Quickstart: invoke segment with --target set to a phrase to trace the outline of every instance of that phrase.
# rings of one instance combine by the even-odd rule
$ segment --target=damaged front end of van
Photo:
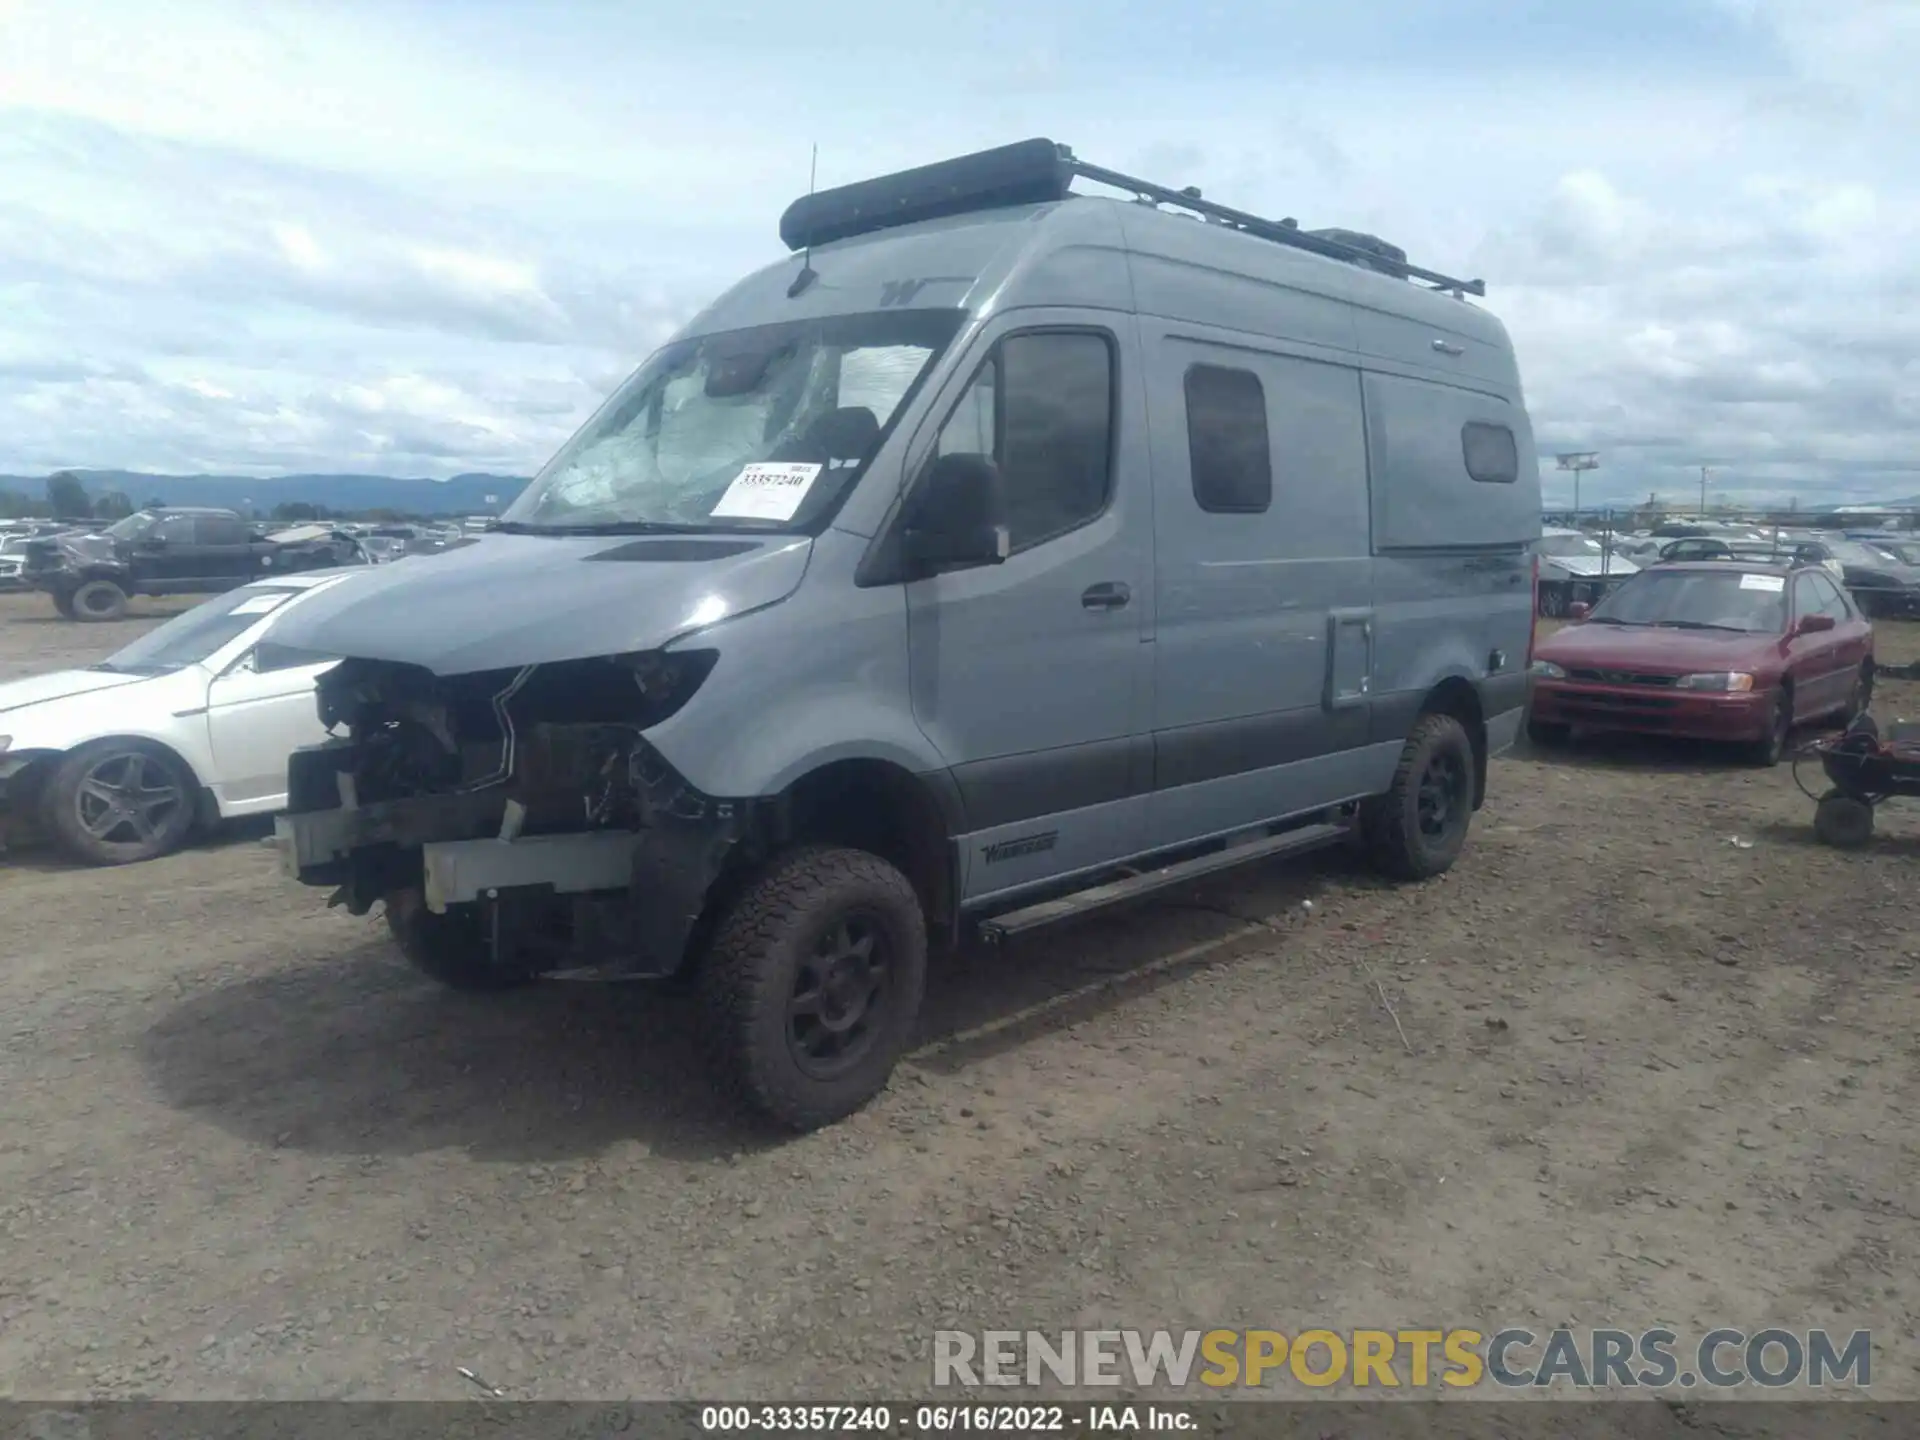
[[[712,883],[748,826],[748,804],[698,793],[645,741],[644,732],[679,709],[707,678],[718,652],[700,649],[612,656],[440,677],[419,666],[351,658],[326,674],[317,697],[322,719],[339,738],[291,756],[288,813],[277,822],[285,864],[302,883],[332,888],[333,901],[359,916],[384,901],[395,937],[421,967],[445,979],[458,964],[476,989],[561,970],[598,969],[661,977],[676,971]]]

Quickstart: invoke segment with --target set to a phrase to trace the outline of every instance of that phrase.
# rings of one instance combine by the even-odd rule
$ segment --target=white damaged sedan
[[[353,571],[278,576],[229,591],[162,624],[97,665],[0,684],[0,805],[73,859],[98,866],[152,859],[181,847],[198,826],[284,807],[289,753],[325,738],[314,701],[314,683],[336,660],[274,644],[272,630],[283,612],[313,593],[353,578]]]

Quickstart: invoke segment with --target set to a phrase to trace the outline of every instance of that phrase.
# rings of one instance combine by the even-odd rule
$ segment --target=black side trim
[[[1375,744],[1405,739],[1411,731],[1418,717],[1426,697],[1424,692],[1408,691],[1374,697],[1369,708],[1368,742]]]
[[[955,767],[953,773],[964,804],[968,831],[975,832],[1124,799],[1140,792],[1134,783],[1134,738],[1119,738],[984,760]]]
[[[1165,790],[1323,756],[1366,744],[1368,736],[1366,710],[1358,706],[1331,712],[1319,707],[1268,713],[1155,733],[1155,789]]]
[[[1488,677],[1480,682],[1479,690],[1483,713],[1490,718],[1527,705],[1530,692],[1530,677],[1526,671],[1520,670]]]

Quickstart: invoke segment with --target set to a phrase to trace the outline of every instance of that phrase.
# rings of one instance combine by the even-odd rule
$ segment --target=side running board
[[[1129,901],[1179,884],[1265,858],[1310,852],[1339,844],[1349,836],[1351,827],[1343,823],[1322,823],[1302,827],[1126,877],[979,921],[980,936],[993,943],[1060,921]]]

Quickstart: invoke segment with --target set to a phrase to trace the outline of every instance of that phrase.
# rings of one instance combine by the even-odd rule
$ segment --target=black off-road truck
[[[28,542],[20,579],[24,585],[50,594],[62,616],[94,622],[122,618],[132,595],[216,594],[271,575],[366,563],[368,557],[354,537],[326,526],[307,526],[264,537],[232,510],[174,507],[139,510],[98,533],[62,535]]]

